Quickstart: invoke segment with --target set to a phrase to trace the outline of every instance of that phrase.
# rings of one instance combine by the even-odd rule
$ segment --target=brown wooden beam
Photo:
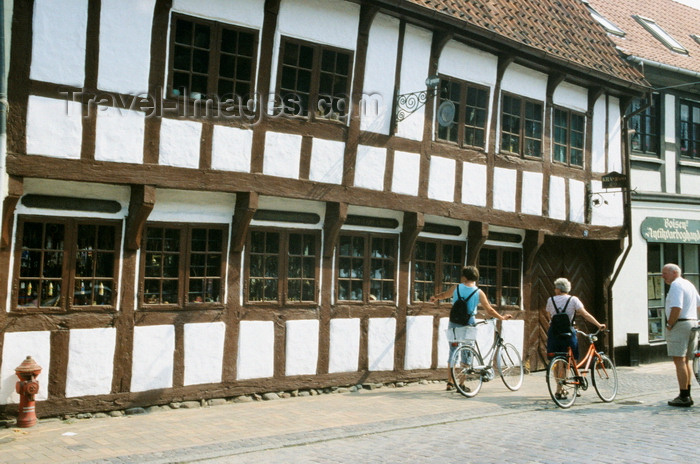
[[[543,244],[545,239],[545,233],[541,230],[526,230],[525,239],[523,245],[523,252],[524,274],[529,275],[533,270],[536,255]]]
[[[14,214],[16,205],[23,193],[23,178],[21,177],[10,175],[8,181],[8,192],[6,197],[3,202],[2,221],[2,228],[0,234],[0,249],[6,249],[10,247],[12,230],[14,223]]]
[[[241,252],[245,244],[248,228],[253,216],[258,209],[259,195],[255,192],[241,192],[236,194],[236,203],[232,226],[232,237],[231,250],[236,253]]]
[[[345,223],[347,216],[348,204],[341,202],[327,202],[326,207],[326,212],[324,224],[324,257],[329,258],[331,257],[339,235],[341,227]]]
[[[417,237],[425,225],[424,214],[419,212],[404,212],[403,230],[401,234],[401,261],[405,263],[409,262],[413,254],[413,250]]]
[[[469,223],[467,242],[467,265],[477,265],[479,252],[489,235],[489,224],[487,223],[474,221]]]
[[[142,234],[147,220],[155,204],[156,196],[156,190],[154,186],[148,185],[137,185],[131,185],[131,196],[129,208],[129,213],[126,222],[126,226],[125,247],[129,250],[136,250],[140,248]]]

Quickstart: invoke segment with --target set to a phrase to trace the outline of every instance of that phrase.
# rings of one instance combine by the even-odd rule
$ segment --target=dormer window
[[[584,0],[591,16],[604,28],[606,32],[622,37],[625,37],[625,32],[618,27],[598,12],[589,4]]]
[[[684,54],[688,54],[688,50],[658,25],[654,20],[636,15],[632,16],[649,32],[658,40],[671,50],[678,53]]]

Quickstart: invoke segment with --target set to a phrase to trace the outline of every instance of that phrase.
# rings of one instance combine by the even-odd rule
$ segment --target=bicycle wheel
[[[519,352],[511,343],[506,343],[499,346],[496,358],[496,366],[505,386],[512,391],[518,390],[522,384],[524,376],[524,370]]]
[[[483,362],[480,355],[471,347],[466,345],[461,345],[454,353],[451,361],[453,376],[457,390],[463,395],[467,397],[474,397],[480,390],[483,381],[482,376]]]
[[[594,363],[591,374],[592,376],[592,382],[599,397],[605,402],[612,402],[616,396],[618,387],[618,381],[616,368],[610,359],[605,355],[601,355]]]
[[[579,383],[575,377],[574,367],[569,364],[567,357],[561,356],[557,356],[552,359],[549,364],[547,369],[546,378],[549,391],[551,397],[557,406],[564,408],[568,408],[573,405],[576,399]]]
[[[696,351],[695,354],[693,361],[693,371],[697,381],[700,385],[700,351]]]

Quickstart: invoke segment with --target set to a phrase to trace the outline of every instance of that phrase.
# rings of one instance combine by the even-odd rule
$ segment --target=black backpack
[[[557,337],[562,336],[566,334],[573,334],[572,322],[569,318],[565,311],[572,297],[570,296],[563,308],[560,312],[556,305],[553,296],[551,298],[556,314],[553,315],[550,322],[552,329],[552,334]]]
[[[463,299],[459,291],[459,284],[457,290],[458,299],[453,303],[450,313],[450,322],[461,325],[468,325],[470,317],[474,314],[470,314],[468,309],[467,302],[474,294],[478,292],[478,288],[473,291],[466,299]]]

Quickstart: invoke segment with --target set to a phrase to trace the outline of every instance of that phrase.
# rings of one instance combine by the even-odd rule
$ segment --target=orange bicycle
[[[578,333],[588,337],[589,345],[585,357],[577,364],[570,346],[566,353],[556,353],[548,365],[546,377],[550,395],[555,403],[562,408],[569,408],[575,403],[579,388],[585,391],[588,387],[587,374],[590,370],[592,383],[599,397],[605,402],[612,402],[616,396],[618,388],[618,380],[616,368],[610,358],[602,352],[596,350],[594,343],[600,330],[590,334],[574,329]]]

